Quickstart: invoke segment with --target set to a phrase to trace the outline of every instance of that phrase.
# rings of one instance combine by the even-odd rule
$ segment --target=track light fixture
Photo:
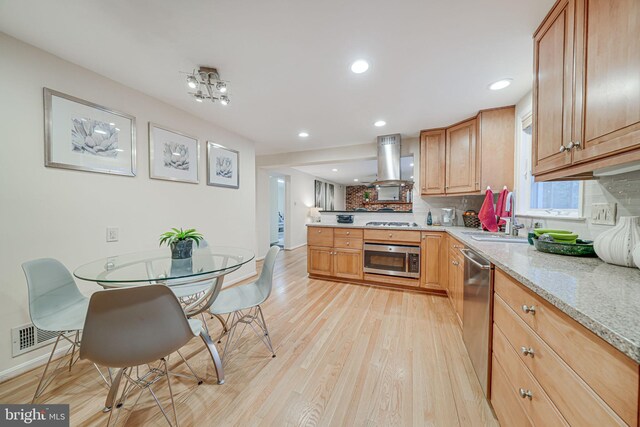
[[[210,100],[215,103],[217,99],[223,105],[229,105],[230,99],[226,94],[228,90],[227,82],[221,80],[218,72],[216,68],[202,66],[198,69],[188,74],[186,79],[188,87],[196,91],[188,93],[193,96],[196,101],[201,103],[205,100]]]

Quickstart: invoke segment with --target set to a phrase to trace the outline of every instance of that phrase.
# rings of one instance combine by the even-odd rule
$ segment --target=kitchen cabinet
[[[446,187],[445,192],[448,194],[469,193],[479,190],[479,183],[477,175],[477,159],[478,161],[476,140],[477,132],[477,121],[474,117],[474,119],[463,122],[446,130],[446,160],[445,164],[446,178]]]
[[[308,252],[308,273],[318,275],[335,277],[345,279],[352,279],[361,280],[363,276],[362,244],[362,230],[355,230],[335,229],[327,227],[307,227]]]
[[[421,186],[421,194],[427,196],[439,195],[478,194],[487,186],[498,188],[505,186],[512,188],[514,180],[515,107],[509,106],[493,109],[480,111],[477,116],[444,129],[425,130],[421,132]]]
[[[464,281],[464,258],[459,249],[464,248],[464,245],[452,238],[450,238],[448,252],[449,250],[448,281],[448,295],[457,317],[460,327],[462,327],[463,315]]]
[[[492,384],[497,385],[498,389],[492,389],[491,400],[501,423],[507,425],[510,414],[524,412],[533,425],[638,425],[639,369],[638,364],[512,278],[497,268],[494,281],[493,328],[493,352]]]
[[[587,177],[595,170],[640,161],[640,48],[640,3],[636,0],[623,0],[612,2],[597,0],[560,0],[554,7],[534,35],[533,141],[533,173],[538,181]]]
[[[421,254],[422,258],[421,273],[421,287],[427,288],[444,289],[446,285],[448,265],[446,261],[447,252],[446,249],[446,233],[442,232],[422,232]]]
[[[421,158],[420,162],[421,166],[421,195],[440,195],[445,194],[445,174],[446,150],[445,138],[446,132],[443,128],[438,130],[426,131],[421,133]]]

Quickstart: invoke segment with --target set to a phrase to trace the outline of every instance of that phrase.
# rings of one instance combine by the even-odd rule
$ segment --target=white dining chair
[[[86,316],[89,299],[81,293],[69,271],[58,260],[47,258],[24,262],[22,266],[26,279],[28,289],[29,311],[33,325],[40,330],[58,333],[57,337],[33,397],[32,404],[39,397],[53,380],[66,355],[70,353],[69,366],[69,372],[77,360],[76,351],[80,345],[80,335]],[[60,340],[66,340],[71,344],[64,356],[60,358],[58,364],[52,372],[50,377],[45,381],[46,376]]]
[[[132,389],[137,388],[149,391],[169,424],[173,424],[152,388],[161,378],[166,377],[175,425],[179,425],[166,357],[177,351],[195,337],[208,337],[203,328],[202,322],[196,319],[187,319],[179,302],[170,289],[163,285],[144,286],[98,291],[91,296],[83,332],[83,341],[80,350],[80,358],[89,360],[99,365],[118,369],[113,381],[106,400],[105,407],[111,410],[107,424],[110,424],[114,410],[114,405],[123,376],[125,381],[116,409],[123,406]],[[149,370],[141,374],[138,368],[142,365],[149,365]],[[199,384],[203,382],[187,364]]]
[[[276,357],[261,306],[269,297],[272,289],[275,261],[280,250],[279,246],[272,246],[266,255],[261,273],[257,281],[248,284],[232,287],[222,290],[210,308],[211,315],[220,316],[227,315],[226,324],[227,330],[223,332],[218,342],[226,335],[226,340],[222,357],[223,364],[244,332],[248,325],[264,343],[274,357]],[[243,325],[239,335],[237,331],[239,325]]]

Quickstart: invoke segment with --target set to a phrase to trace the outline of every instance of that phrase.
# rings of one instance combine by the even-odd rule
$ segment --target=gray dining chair
[[[170,289],[162,284],[98,291],[91,296],[83,332],[83,341],[80,350],[80,358],[89,360],[99,365],[118,369],[110,388],[105,405],[106,409],[112,409],[108,421],[109,426],[114,412],[113,408],[123,377],[125,381],[117,407],[123,406],[130,391],[135,388],[149,391],[168,423],[173,424],[152,388],[162,377],[166,377],[175,425],[179,425],[170,379],[171,374],[167,365],[167,357],[172,353],[176,352],[197,335],[214,346],[199,319],[187,319],[179,302]],[[139,369],[140,365],[149,365],[149,370],[141,375]],[[187,364],[199,384],[203,382]]]
[[[280,250],[279,246],[272,246],[266,255],[261,273],[257,281],[248,284],[232,287],[222,290],[210,308],[211,315],[220,316],[226,315],[226,329],[220,337],[218,343],[226,335],[226,339],[222,359],[223,364],[248,325],[271,351],[272,357],[276,357],[265,320],[260,306],[269,298],[272,289],[275,261]],[[239,325],[243,325],[242,329],[238,335],[237,330]]]
[[[61,357],[57,365],[52,371],[50,377],[45,381],[52,359],[61,340],[66,340],[71,344],[65,355],[70,355],[69,364],[69,372],[77,360],[76,352],[80,345],[80,332],[84,325],[89,299],[80,292],[72,276],[62,263],[54,259],[44,258],[26,262],[21,264],[27,281],[30,317],[34,326],[40,330],[57,333],[57,337],[33,397],[32,404],[39,397],[53,380],[65,357]]]

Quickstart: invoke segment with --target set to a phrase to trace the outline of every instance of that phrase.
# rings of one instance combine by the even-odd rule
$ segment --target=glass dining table
[[[192,257],[187,259],[172,259],[169,248],[118,255],[97,260],[80,266],[73,273],[76,278],[97,283],[104,288],[114,288],[155,284],[163,284],[171,287],[184,305],[186,316],[192,317],[208,310],[220,291],[225,276],[233,272],[254,259],[254,253],[249,249],[221,246],[202,246],[194,249]],[[225,328],[224,320],[219,319]]]

